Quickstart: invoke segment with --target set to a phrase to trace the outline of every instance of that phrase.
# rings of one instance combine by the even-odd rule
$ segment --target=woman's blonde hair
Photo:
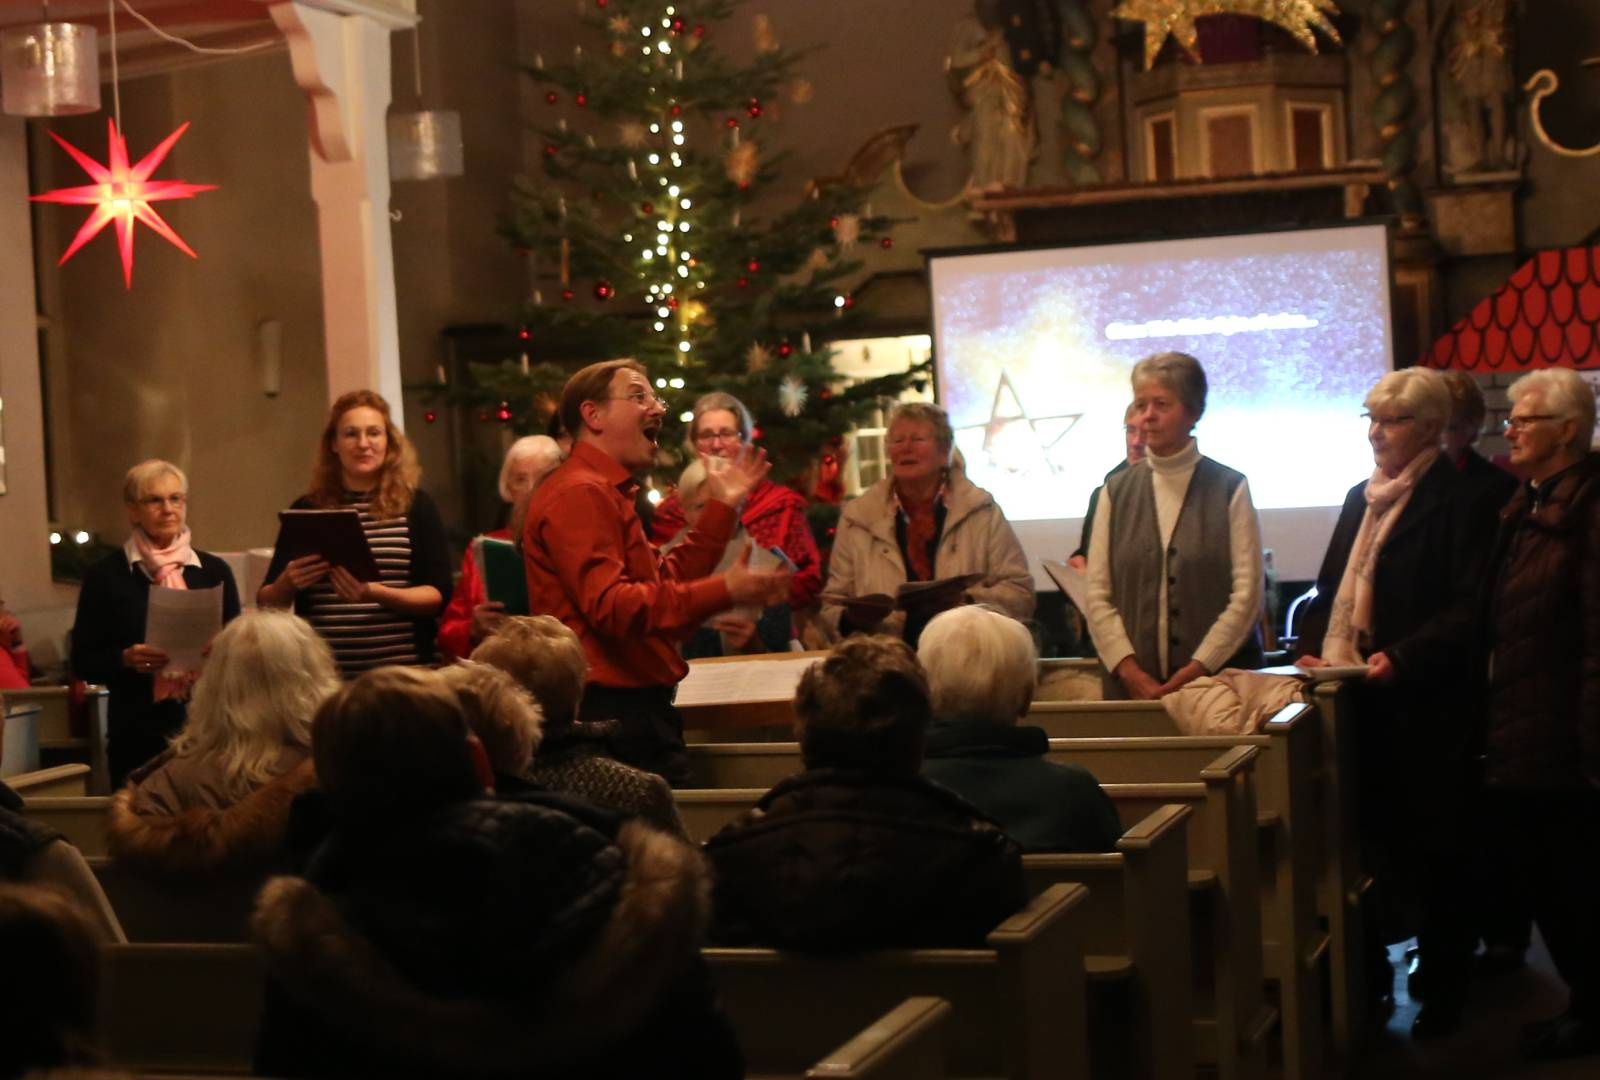
[[[553,438],[546,435],[528,435],[515,440],[506,451],[498,479],[498,492],[503,501],[512,502],[514,498],[509,486],[510,476],[517,462],[525,458],[531,458],[537,462],[538,474],[535,478],[532,490],[552,471],[561,464],[564,457],[560,447]]]
[[[492,665],[469,660],[442,668],[440,673],[459,698],[468,726],[479,737],[494,773],[518,777],[527,771],[542,738],[540,706],[510,673]]]
[[[532,694],[542,712],[545,732],[574,723],[582,699],[588,668],[586,656],[578,636],[557,618],[547,615],[507,617],[500,622],[493,633],[474,649],[470,659],[505,671]]]
[[[941,613],[929,622],[918,641],[917,656],[927,676],[931,705],[935,715],[1007,724],[1015,722],[1032,701],[1037,679],[1037,655],[1032,635],[1020,621],[980,605],[966,605]]]
[[[313,470],[309,499],[315,506],[334,507],[340,505],[344,491],[340,462],[335,447],[339,422],[347,412],[360,407],[372,408],[382,415],[386,431],[386,450],[378,486],[371,499],[370,512],[374,518],[397,518],[408,512],[422,472],[413,445],[393,422],[389,405],[383,397],[370,390],[355,390],[340,396],[333,404],[319,444]]]
[[[273,767],[285,747],[311,747],[311,722],[320,704],[341,685],[328,644],[301,618],[283,610],[261,609],[238,616],[215,637],[207,666],[195,686],[185,725],[170,744],[177,756],[205,755],[215,757],[222,773],[224,792],[239,799],[274,778]]]
[[[157,480],[164,476],[172,476],[176,478],[186,494],[188,490],[187,477],[179,467],[165,460],[153,458],[141,462],[130,468],[125,475],[123,490],[124,503],[130,506],[135,506]]]
[[[1411,413],[1419,425],[1432,428],[1434,434],[1441,434],[1450,421],[1453,406],[1449,387],[1441,375],[1432,369],[1420,367],[1410,367],[1387,373],[1381,378],[1367,395],[1363,405],[1370,411],[1376,408],[1399,407]]]
[[[927,423],[933,427],[936,443],[944,453],[950,454],[954,446],[953,429],[945,410],[939,406],[928,402],[899,402],[892,409],[885,428],[886,435],[900,422],[916,422]]]

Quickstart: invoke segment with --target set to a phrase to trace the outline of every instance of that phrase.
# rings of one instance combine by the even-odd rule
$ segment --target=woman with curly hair
[[[448,548],[443,526],[433,501],[417,487],[421,471],[410,442],[392,421],[388,402],[370,390],[348,392],[333,403],[317,452],[310,492],[294,502],[292,509],[356,509],[379,570],[379,579],[367,582],[313,554],[289,560],[282,551],[275,554],[257,599],[262,606],[292,607],[327,640],[345,679],[383,665],[428,663],[433,657],[437,618],[451,596],[452,582]]]

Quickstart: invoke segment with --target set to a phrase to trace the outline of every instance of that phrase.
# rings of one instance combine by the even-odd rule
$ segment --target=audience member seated
[[[149,593],[152,588],[191,589],[223,587],[222,616],[224,623],[239,615],[240,605],[234,577],[224,560],[193,547],[187,524],[187,479],[180,469],[168,462],[153,458],[131,467],[124,478],[123,497],[132,532],[121,551],[104,557],[87,570],[81,586],[71,638],[71,667],[75,678],[105,685],[109,692],[107,751],[111,785],[120,786],[129,773],[161,752],[183,723],[194,676],[164,670],[169,659],[165,652],[145,642]]]
[[[30,665],[26,648],[23,642],[21,622],[6,609],[4,600],[0,597],[0,691],[8,689],[26,689],[30,684]]]
[[[93,1041],[99,985],[98,936],[90,918],[66,897],[46,888],[0,883],[0,957],[4,957],[6,974],[0,990],[0,1080],[15,1080],[38,1070],[87,1066],[98,1061]]]
[[[271,973],[255,1066],[270,1076],[515,1077],[609,1080],[644,1076],[712,1080],[742,1076],[742,1062],[731,1029],[716,1008],[698,948],[707,908],[704,865],[693,849],[642,824],[600,817],[584,822],[543,805],[485,797],[486,770],[455,693],[437,672],[391,666],[362,675],[323,704],[313,725],[313,757],[337,823],[302,877],[276,877],[262,890],[253,924]]]
[[[505,613],[505,604],[488,599],[485,584],[475,556],[475,544],[468,544],[463,560],[461,571],[450,600],[441,617],[437,639],[438,651],[448,659],[464,659],[475,645],[483,640]],[[565,455],[554,439],[543,434],[517,438],[506,451],[498,483],[499,494],[508,507],[520,505],[525,509],[527,501],[540,482],[561,463]],[[521,534],[516,528],[501,528],[486,533],[487,538],[510,541]]]
[[[1018,844],[968,802],[919,775],[930,712],[928,684],[909,647],[895,638],[868,636],[848,638],[802,676],[795,700],[796,727],[806,771],[779,783],[750,811],[709,841],[705,849],[716,873],[714,939],[729,945],[753,944],[808,951],[836,951],[895,947],[972,946],[1026,902]]]
[[[594,804],[639,817],[659,829],[681,837],[687,836],[667,782],[656,774],[629,766],[606,755],[607,723],[582,723],[576,718],[587,675],[587,661],[580,640],[573,631],[551,615],[509,617],[472,653],[472,660],[505,671],[531,694],[542,716],[542,725],[528,742],[534,755],[531,765],[515,771],[546,790],[579,796]]]
[[[1022,623],[976,604],[937,615],[922,632],[917,656],[927,675],[933,718],[928,733],[922,775],[956,792],[999,823],[1025,852],[1097,852],[1113,850],[1122,831],[1117,811],[1092,774],[1080,766],[1046,761],[1049,739],[1043,728],[1018,724],[1030,706],[1037,682],[1037,656],[1032,636]]]
[[[787,651],[795,630],[789,604],[785,602],[765,607],[737,607],[709,618],[681,648],[685,660],[728,655]],[[705,483],[708,466],[696,460],[686,468],[680,478],[676,495],[686,524],[693,527],[708,498]],[[722,560],[715,572],[724,573],[753,540],[741,520],[727,546]],[[752,550],[752,565],[777,565],[776,557],[767,552]],[[666,551],[688,532],[684,529],[661,549]]]
[[[217,636],[205,671],[197,683],[185,725],[166,752],[136,772],[112,800],[108,829],[111,850],[117,858],[168,872],[207,873],[220,870],[252,871],[282,863],[288,809],[296,796],[317,784],[310,756],[310,721],[322,701],[341,685],[329,646],[306,621],[285,611],[262,609],[241,615]]]
[[[49,888],[71,899],[91,917],[95,936],[107,942],[119,942],[125,939],[121,926],[96,878],[79,850],[66,842],[60,833],[21,812],[24,805],[22,798],[8,786],[0,781],[0,881]],[[0,952],[8,967],[14,962],[10,956]]]

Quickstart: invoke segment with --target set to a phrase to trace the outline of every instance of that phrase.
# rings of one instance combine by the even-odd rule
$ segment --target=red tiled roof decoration
[[[1575,247],[1541,252],[1518,269],[1501,288],[1478,303],[1470,313],[1436,341],[1420,362],[1439,369],[1456,368],[1484,373],[1502,370],[1516,371],[1559,366],[1578,368],[1600,367],[1600,247]]]

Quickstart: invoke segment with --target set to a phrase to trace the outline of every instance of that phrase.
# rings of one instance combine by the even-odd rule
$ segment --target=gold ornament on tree
[[[729,179],[738,185],[747,185],[753,181],[757,174],[759,162],[759,152],[755,141],[746,139],[730,149],[725,159],[725,171]]]
[[[614,34],[619,35],[625,35],[630,33],[632,29],[632,24],[630,19],[624,15],[617,15],[608,20],[608,28]]]
[[[790,88],[790,100],[797,105],[803,105],[812,101],[815,90],[814,85],[809,79],[797,79]]]
[[[755,50],[758,54],[766,54],[777,52],[780,46],[769,16],[762,14],[756,14],[753,21],[753,38]]]
[[[618,125],[618,137],[622,146],[632,149],[643,147],[646,143],[647,133],[643,124],[637,121],[624,121]]]
[[[833,230],[835,241],[840,251],[847,253],[853,251],[859,242],[861,225],[861,220],[859,215],[852,213],[843,213],[838,215]]]
[[[757,374],[765,370],[769,365],[773,355],[766,347],[759,343],[753,343],[744,354],[748,373]]]
[[[1246,15],[1276,25],[1288,32],[1312,53],[1318,52],[1314,30],[1320,30],[1335,43],[1343,43],[1328,16],[1340,14],[1336,0],[1123,0],[1111,13],[1115,18],[1143,23],[1145,28],[1145,68],[1151,68],[1168,35],[1172,35],[1195,60],[1199,61],[1195,20],[1207,15]]]

